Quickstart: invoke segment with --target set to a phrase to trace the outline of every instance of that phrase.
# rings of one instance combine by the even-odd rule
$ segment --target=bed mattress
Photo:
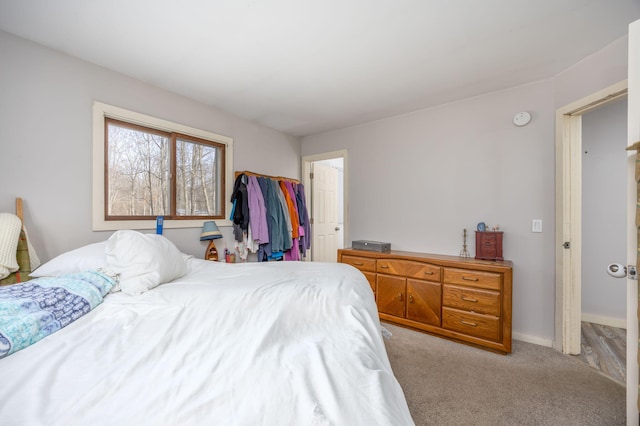
[[[299,262],[227,264],[190,258],[188,275],[135,297],[120,293],[106,295],[104,302],[84,317],[39,342],[0,360],[0,423],[4,425],[392,425],[413,425],[402,390],[393,374],[383,342],[377,311],[369,284],[359,271],[345,264]]]

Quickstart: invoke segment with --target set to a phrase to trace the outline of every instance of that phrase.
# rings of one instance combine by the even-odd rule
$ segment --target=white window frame
[[[128,229],[156,229],[156,220],[105,220],[104,192],[105,188],[105,157],[105,117],[116,119],[169,132],[175,132],[221,143],[225,145],[225,193],[227,194],[225,202],[224,219],[215,219],[217,226],[232,226],[232,222],[227,218],[231,211],[232,205],[229,201],[233,188],[233,138],[198,129],[110,105],[95,101],[93,105],[93,150],[92,193],[92,230],[97,231],[102,231]],[[210,219],[203,218],[191,220],[164,220],[164,228],[197,228],[202,226],[203,222]]]

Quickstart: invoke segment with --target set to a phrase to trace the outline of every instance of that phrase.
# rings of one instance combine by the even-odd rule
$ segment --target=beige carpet
[[[416,425],[589,425],[605,426],[625,424],[625,388],[569,355],[564,355],[553,349],[513,340],[513,354],[500,355],[419,332],[383,323],[384,327],[393,334],[385,342],[394,372],[404,390],[409,407]]]

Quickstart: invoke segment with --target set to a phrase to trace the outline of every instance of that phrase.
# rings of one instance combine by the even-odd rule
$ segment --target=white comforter
[[[374,298],[366,280],[358,270],[343,264],[289,262],[226,264],[190,259],[190,274],[136,297],[119,294],[108,295],[102,305],[74,323],[34,345],[0,360],[0,425],[350,425],[413,425],[402,390],[391,369],[382,339]]]

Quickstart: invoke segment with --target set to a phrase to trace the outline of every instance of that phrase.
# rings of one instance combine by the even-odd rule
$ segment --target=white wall
[[[346,240],[369,239],[391,242],[393,249],[457,255],[462,247],[462,228],[474,231],[476,223],[483,221],[490,225],[499,224],[504,232],[504,257],[514,262],[513,317],[514,337],[550,345],[554,338],[555,282],[555,245],[554,241],[555,201],[554,119],[557,108],[626,78],[626,37],[615,42],[554,78],[466,100],[341,130],[302,138],[302,155],[310,155],[344,149],[349,150],[349,231]],[[528,126],[519,128],[512,124],[512,116],[519,111],[530,111],[534,117]],[[531,233],[531,219],[543,219],[543,233]],[[469,245],[471,253],[475,254],[475,234],[471,231]]]
[[[613,42],[603,49],[586,58],[554,77],[554,95],[556,108],[560,108],[627,78],[628,37],[624,36]]]
[[[626,199],[627,155],[625,149],[627,145],[627,97],[597,109],[582,116],[582,150],[583,188],[582,202],[583,208],[582,227],[582,317],[586,321],[626,327],[626,281],[614,278],[606,274],[606,266],[610,263],[623,263],[626,258]]]
[[[475,255],[475,226],[481,220],[490,225],[499,224],[504,233],[504,257],[514,261],[513,329],[549,338],[553,330],[554,294],[553,250],[545,249],[553,245],[554,127],[553,114],[540,114],[540,111],[553,111],[552,81],[544,81],[529,85],[335,132],[303,139],[303,155],[346,148],[349,152],[350,212],[348,241],[365,239],[391,242],[392,249],[457,255],[462,247],[462,231],[465,227],[471,232],[468,244],[471,254]],[[520,128],[512,124],[512,115],[521,110],[531,111],[534,119],[528,126]],[[530,233],[531,219],[542,219],[546,231],[541,234]],[[532,323],[522,313],[537,305],[540,319]]]
[[[300,143],[298,139],[252,123],[218,109],[210,107],[103,68],[81,61],[39,45],[0,31],[0,211],[14,211],[15,196],[24,197],[26,224],[40,258],[46,260],[60,253],[87,243],[106,239],[110,233],[91,232],[92,104],[94,100],[234,138],[234,170],[250,170],[267,174],[300,178]],[[207,244],[199,241],[200,229],[165,230],[165,234],[183,251],[201,257]],[[231,228],[222,228],[225,239],[217,245],[233,244]]]

